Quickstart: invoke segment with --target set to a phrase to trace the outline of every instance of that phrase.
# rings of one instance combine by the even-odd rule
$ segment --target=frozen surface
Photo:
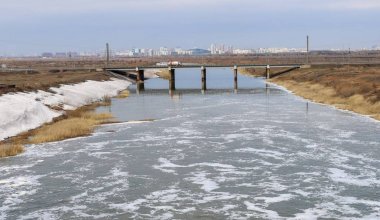
[[[6,94],[0,97],[0,140],[16,135],[21,132],[35,128],[45,123],[62,114],[63,113],[52,109],[52,107],[60,107],[66,110],[72,110],[84,105],[101,99],[105,96],[114,96],[121,90],[126,89],[130,84],[129,82],[117,79],[113,79],[109,81],[87,81],[82,83],[71,85],[63,85],[58,88],[50,88],[52,92],[38,91],[39,92]]]

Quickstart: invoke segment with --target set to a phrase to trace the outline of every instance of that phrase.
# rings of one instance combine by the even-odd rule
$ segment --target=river
[[[208,91],[203,95],[200,90],[200,69],[188,69],[176,71],[177,91],[172,97],[168,93],[168,82],[160,79],[153,79],[146,82],[144,93],[136,94],[132,86],[130,98],[124,99],[113,99],[112,106],[101,108],[97,111],[111,111],[122,123],[100,126],[93,136],[73,139],[60,142],[28,146],[26,152],[18,156],[0,160],[0,219],[155,219],[300,219],[327,218],[350,219],[361,218],[380,219],[380,123],[363,116],[306,101],[273,85],[266,85],[264,80],[239,75],[239,90],[235,94],[233,90],[233,75],[231,69],[208,69],[207,75]]]

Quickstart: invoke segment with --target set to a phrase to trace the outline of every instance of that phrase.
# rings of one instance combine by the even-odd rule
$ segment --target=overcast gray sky
[[[223,43],[246,48],[271,47],[304,47],[306,34],[311,36],[312,48],[316,49],[329,48],[359,48],[380,45],[380,0],[196,0],[0,0],[0,26],[2,30],[0,36],[0,55],[14,55],[40,53],[46,51],[95,51],[103,48],[106,41],[115,49],[126,49],[134,47],[157,47],[161,46],[190,48],[197,47],[207,48],[212,43]]]

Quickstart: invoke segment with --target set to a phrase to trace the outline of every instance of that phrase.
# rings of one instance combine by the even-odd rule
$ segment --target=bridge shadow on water
[[[232,89],[208,89],[204,91],[197,89],[185,88],[187,89],[179,89],[171,91],[167,89],[152,89],[138,90],[135,85],[130,88],[130,93],[134,95],[139,95],[160,96],[164,96],[166,95],[171,96],[194,95],[244,95],[255,94],[278,95],[282,93],[283,93],[283,91],[277,88],[270,87],[264,88],[254,88],[250,89],[246,88],[236,90]]]

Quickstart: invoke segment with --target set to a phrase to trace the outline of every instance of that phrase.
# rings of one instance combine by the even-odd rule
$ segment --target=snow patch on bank
[[[63,85],[58,88],[50,88],[51,92],[40,91],[27,93],[20,92],[18,93],[7,94],[0,96],[0,140],[3,140],[8,137],[14,136],[22,132],[38,127],[43,124],[51,121],[55,118],[63,114],[63,112],[57,111],[50,108],[49,107],[61,106],[64,110],[73,110],[81,106],[100,100],[106,96],[116,96],[118,92],[127,88],[131,83],[127,81],[114,78],[109,81],[88,81],[72,85]]]

